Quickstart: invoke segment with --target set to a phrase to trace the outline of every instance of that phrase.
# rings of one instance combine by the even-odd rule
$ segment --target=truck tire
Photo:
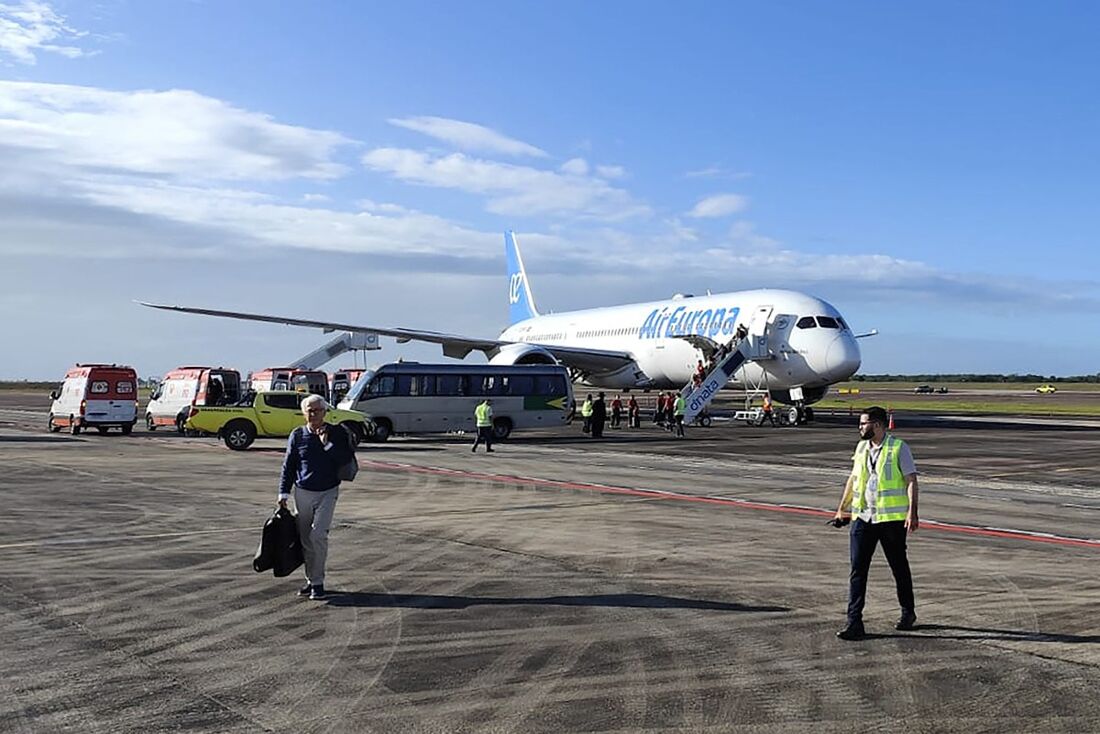
[[[97,426],[96,428],[100,436],[101,435],[106,435],[110,429],[106,426]]]
[[[145,418],[145,422],[147,430],[151,432],[155,431],[157,427],[155,423],[151,414],[146,414]]]
[[[492,432],[493,440],[500,441],[507,440],[513,428],[511,420],[504,418],[498,418],[493,421]]]
[[[229,449],[239,451],[247,449],[255,440],[257,431],[255,427],[250,421],[242,419],[238,419],[230,422],[222,431],[223,440],[225,444]]]
[[[375,428],[373,436],[374,440],[380,442],[386,441],[392,434],[392,425],[388,419],[383,418],[375,419]]]
[[[134,425],[133,423],[129,423],[121,425],[121,431],[123,435],[131,435]]]

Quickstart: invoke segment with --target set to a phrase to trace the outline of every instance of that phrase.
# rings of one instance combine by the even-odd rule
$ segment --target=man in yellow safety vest
[[[877,544],[881,544],[895,580],[901,615],[894,628],[900,630],[912,630],[916,620],[912,579],[906,552],[906,534],[919,528],[917,471],[909,448],[905,442],[887,433],[888,416],[885,410],[877,406],[866,409],[859,418],[860,439],[854,452],[852,469],[833,521],[837,528],[851,520],[850,543],[850,577],[847,625],[836,634],[842,640],[859,640],[865,635],[862,616],[869,568]]]
[[[474,453],[483,439],[486,446],[486,452],[493,452],[492,443],[493,421],[493,415],[490,398],[486,398],[474,409],[477,429],[477,436],[471,450]]]

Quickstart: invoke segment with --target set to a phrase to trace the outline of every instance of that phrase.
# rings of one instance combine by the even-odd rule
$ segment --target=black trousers
[[[912,578],[906,552],[906,531],[903,520],[879,523],[869,523],[857,518],[852,523],[850,533],[850,555],[851,563],[849,596],[847,619],[849,624],[862,624],[862,613],[864,608],[868,573],[876,547],[880,542],[894,578],[899,605],[904,610],[914,611],[914,596]]]
[[[487,450],[492,450],[492,440],[493,430],[492,426],[485,427],[483,426],[477,428],[477,436],[473,445],[472,449],[474,452],[483,440]]]

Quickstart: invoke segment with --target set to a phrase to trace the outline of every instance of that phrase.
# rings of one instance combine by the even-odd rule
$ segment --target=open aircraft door
[[[766,359],[772,356],[768,344],[769,319],[773,311],[773,305],[759,306],[753,314],[749,323],[749,332],[747,337],[749,341],[747,352],[748,359],[757,360]]]

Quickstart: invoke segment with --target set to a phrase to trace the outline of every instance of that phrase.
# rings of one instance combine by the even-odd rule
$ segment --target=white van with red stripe
[[[200,406],[231,405],[240,399],[240,375],[238,371],[221,367],[181,366],[167,373],[151,396],[145,412],[146,427],[151,431],[161,427],[173,427],[181,433],[191,407]]]
[[[303,393],[316,394],[327,399],[329,391],[328,376],[324,371],[285,367],[272,367],[253,373],[250,380],[250,389],[255,392],[276,391],[293,391]]]
[[[78,364],[67,372],[61,389],[50,394],[52,401],[47,426],[52,433],[67,427],[74,436],[85,428],[95,428],[102,434],[112,427],[119,427],[123,434],[130,434],[136,421],[138,408],[137,375],[133,367],[110,364]]]

